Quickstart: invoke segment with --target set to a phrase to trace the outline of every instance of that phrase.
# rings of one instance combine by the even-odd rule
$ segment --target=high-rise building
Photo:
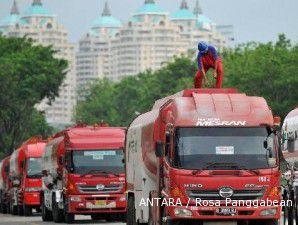
[[[93,25],[86,35],[81,39],[79,51],[77,54],[77,83],[80,88],[88,88],[91,83],[96,79],[105,77],[114,80],[118,80],[125,76],[134,75],[147,70],[157,70],[174,57],[186,53],[190,50],[196,51],[197,41],[203,40],[215,46],[220,49],[227,45],[228,39],[217,30],[217,26],[207,17],[203,13],[198,0],[196,2],[193,12],[190,10],[186,0],[182,0],[179,10],[171,15],[160,7],[155,0],[145,0],[144,4],[136,11],[126,23],[121,24],[119,20],[111,16],[110,10],[106,4],[101,17],[94,22],[97,26]]]
[[[72,122],[73,110],[75,106],[76,100],[75,60],[75,54],[74,45],[68,41],[68,32],[58,21],[56,16],[48,11],[42,4],[41,0],[34,0],[30,7],[20,14],[15,0],[14,1],[10,15],[0,22],[0,31],[6,36],[14,36],[21,37],[25,36],[34,40],[38,43],[47,46],[52,45],[57,52],[55,57],[68,60],[69,64],[68,72],[64,81],[60,88],[59,95],[50,106],[45,98],[37,107],[37,109],[45,112],[46,120],[52,125],[57,126],[61,126],[69,124]]]
[[[122,25],[120,21],[112,16],[107,1],[101,15],[101,16],[95,19],[91,27],[87,33],[79,42],[79,50],[76,55],[77,84],[78,88],[79,96],[84,94],[80,92],[85,92],[93,81],[100,78],[109,77],[111,72],[111,66],[110,62],[111,52],[111,42],[118,32]]]
[[[112,40],[111,55],[111,64],[114,64],[110,74],[108,77],[113,80],[118,80],[125,76],[134,75],[147,70],[158,70],[163,64],[172,60],[175,55],[179,55],[186,51],[186,43],[182,40],[179,27],[169,19],[169,13],[160,8],[161,7],[152,0],[146,0],[144,4],[135,12],[129,20],[120,30],[115,39]]]
[[[188,49],[195,49],[197,45],[198,40],[205,41],[214,46],[219,50],[228,45],[228,39],[218,30],[216,25],[213,21],[203,14],[202,8],[200,7],[199,0],[196,0],[195,8],[192,13],[190,10],[186,0],[182,0],[179,11],[175,12],[171,18],[171,20],[175,23],[180,27],[181,33],[183,40],[188,43]]]

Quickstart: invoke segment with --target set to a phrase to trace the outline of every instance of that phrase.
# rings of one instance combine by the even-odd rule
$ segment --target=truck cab
[[[73,127],[59,134],[48,143],[46,152],[44,156],[43,201],[43,219],[58,222],[64,221],[71,224],[75,219],[74,215],[90,215],[93,220],[104,219],[108,221],[117,220],[121,221],[125,220],[126,210],[125,185],[125,174],[123,161],[124,155],[124,148],[125,130],[122,128],[82,126],[84,127]]]
[[[12,184],[10,191],[10,210],[13,215],[19,215],[32,216],[32,210],[34,209],[38,212],[40,212],[40,194],[42,186],[41,159],[45,149],[46,141],[41,139],[40,137],[32,137],[27,141],[22,144],[19,149],[15,150],[12,154],[10,160],[10,173],[9,177]]]
[[[279,144],[272,113],[265,100],[259,97],[251,97],[232,89],[194,89],[184,91],[157,101],[151,111],[140,116],[134,121],[128,129],[127,135],[126,162],[129,212],[128,213],[128,224],[146,223],[151,224],[202,224],[214,221],[229,221],[236,223],[250,222],[250,224],[277,224],[280,214],[280,179],[278,150]]]

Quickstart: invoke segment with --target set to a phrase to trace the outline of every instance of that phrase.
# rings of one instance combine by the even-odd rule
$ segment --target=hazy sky
[[[218,24],[230,24],[234,25],[235,41],[239,43],[250,41],[263,41],[276,40],[278,33],[284,33],[295,42],[298,42],[298,0],[200,0],[205,15],[206,15]],[[77,41],[88,29],[93,20],[101,14],[102,8],[105,0],[43,0],[44,6],[57,15],[60,22],[68,28],[70,32],[70,37],[72,41]],[[126,21],[131,15],[136,10],[143,4],[144,0],[107,0],[109,1],[113,16],[120,18],[122,21]],[[171,13],[175,12],[179,7],[181,0],[155,0],[160,4],[162,8]],[[0,0],[0,19],[8,15],[12,4],[13,0]],[[17,0],[21,12],[31,4],[32,0]],[[195,0],[188,0],[189,6],[194,7]]]

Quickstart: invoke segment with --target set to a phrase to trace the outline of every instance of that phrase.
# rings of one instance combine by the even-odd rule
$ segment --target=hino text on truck
[[[10,212],[14,215],[20,215],[31,216],[33,207],[40,212],[40,195],[42,184],[41,179],[42,175],[41,170],[41,157],[44,152],[46,141],[45,141],[38,137],[32,137],[27,141],[23,143],[21,147],[13,152],[10,158],[9,175],[9,179],[11,180],[12,186],[10,190]]]
[[[125,220],[126,210],[125,185],[125,176],[123,160],[124,156],[124,151],[125,129],[109,127],[77,125],[78,126],[67,129],[53,136],[52,140],[47,144],[45,153],[43,157],[43,176],[42,213],[42,221],[50,221],[72,223],[76,214],[91,215],[92,219],[105,219],[109,221],[114,220]]]
[[[157,101],[150,112],[141,115],[133,121],[128,130],[126,140],[126,154],[125,159],[127,180],[128,216],[127,225],[146,224],[154,225],[161,224],[167,225],[188,224],[211,224],[207,221],[230,221],[236,224],[245,223],[267,225],[277,224],[280,217],[280,178],[278,152],[279,144],[274,125],[275,120],[269,107],[264,99],[260,97],[251,97],[232,89],[193,89],[184,91]]]

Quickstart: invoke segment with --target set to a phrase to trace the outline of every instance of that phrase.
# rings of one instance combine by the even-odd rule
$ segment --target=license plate
[[[96,200],[95,203],[95,205],[99,206],[103,206],[107,205],[107,202],[104,200]]]
[[[219,215],[227,216],[236,215],[237,211],[235,208],[218,208],[217,210],[216,208],[216,213]]]

